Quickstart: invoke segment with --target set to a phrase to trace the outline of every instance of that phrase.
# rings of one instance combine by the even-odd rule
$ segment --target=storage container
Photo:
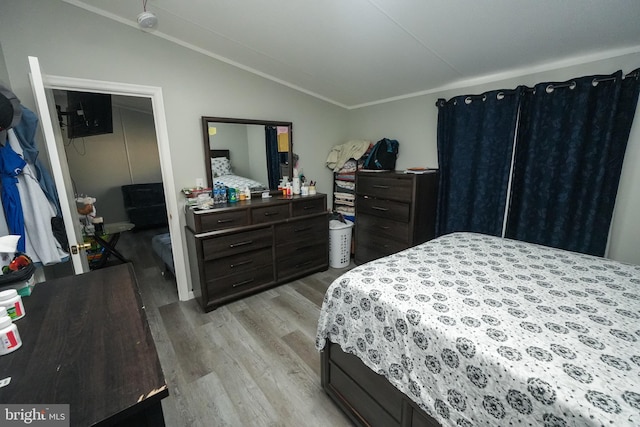
[[[330,250],[329,257],[329,263],[331,268],[345,268],[350,264],[351,246],[351,241],[353,222],[348,220],[344,223],[338,220],[331,220],[329,223],[329,246]]]

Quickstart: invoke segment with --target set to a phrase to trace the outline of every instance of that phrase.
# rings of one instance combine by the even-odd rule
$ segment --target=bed
[[[322,387],[357,424],[388,426],[486,426],[509,425],[557,426],[640,426],[640,267],[507,239],[470,233],[454,233],[375,261],[357,267],[335,280],[325,295],[318,324],[316,347],[322,354]]]
[[[247,187],[253,192],[268,190],[268,188],[262,183],[252,179],[234,174],[230,162],[230,154],[229,150],[219,150],[210,150],[211,171],[212,181],[213,183],[220,182],[226,186],[243,190]]]

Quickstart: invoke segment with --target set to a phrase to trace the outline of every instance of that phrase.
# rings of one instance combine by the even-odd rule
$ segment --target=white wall
[[[75,185],[76,194],[88,195],[97,199],[96,205],[97,215],[103,217],[105,222],[109,223],[128,220],[124,205],[121,186],[131,184],[162,182],[159,157],[153,117],[149,114],[117,107],[113,107],[113,133],[73,139],[69,141],[64,131],[65,150],[70,173]]]
[[[215,127],[216,131],[215,135],[209,135],[209,146],[213,149],[228,149],[233,172],[238,175],[250,177],[250,165],[248,139],[247,125],[241,124],[215,123],[210,127]]]
[[[319,191],[331,190],[331,173],[319,159],[325,159],[330,147],[341,140],[346,131],[346,116],[343,109],[163,40],[137,29],[126,26],[59,1],[16,0],[3,3],[0,18],[0,34],[11,87],[26,107],[36,111],[29,82],[27,56],[38,56],[43,72],[53,75],[156,86],[163,90],[175,186],[173,190],[180,199],[180,188],[193,186],[196,178],[205,176],[200,116],[239,117],[294,122],[294,149],[300,156],[305,166],[305,173],[312,179],[319,181]],[[184,225],[184,216],[179,219]]]
[[[9,85],[9,77],[7,69],[5,62],[2,48],[2,44],[0,42],[0,82],[4,82],[7,85]]]
[[[640,67],[640,54],[631,54],[620,57],[502,80],[489,83],[435,93],[349,111],[349,137],[369,139],[375,142],[384,137],[396,138],[401,144],[397,164],[398,170],[413,166],[437,167],[437,108],[435,104],[438,98],[448,99],[455,96],[466,94],[479,94],[490,90],[514,88],[522,84],[530,86],[546,81],[564,81],[576,77],[595,74],[610,74],[620,69],[626,73]],[[617,260],[640,264],[640,220],[640,130],[640,111],[637,111],[629,141],[621,178],[611,231],[608,256]]]
[[[265,130],[264,126],[248,125],[247,129],[248,145],[250,169],[252,173],[249,177],[264,184],[268,188],[268,176],[266,156],[265,137]]]

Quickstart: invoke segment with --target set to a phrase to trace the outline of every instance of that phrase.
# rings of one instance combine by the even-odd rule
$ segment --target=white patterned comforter
[[[214,181],[223,183],[227,187],[237,188],[243,190],[248,186],[251,191],[260,191],[268,189],[261,183],[252,179],[232,174],[228,174],[215,177]]]
[[[326,293],[319,321],[316,342],[317,349],[322,351],[326,338],[359,357],[372,370],[381,374],[444,426],[495,426],[512,425],[555,426],[639,426],[640,419],[640,267],[511,240],[470,233],[454,233],[390,256],[359,266],[335,280]]]

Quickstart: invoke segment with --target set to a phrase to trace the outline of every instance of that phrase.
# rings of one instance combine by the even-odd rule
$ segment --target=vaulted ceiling
[[[640,0],[247,0],[62,0],[127,25],[137,26],[137,17],[146,1],[146,10],[157,15],[159,23],[150,33],[341,106],[350,108],[455,86],[471,80],[494,79],[502,75],[512,76],[640,51]]]

